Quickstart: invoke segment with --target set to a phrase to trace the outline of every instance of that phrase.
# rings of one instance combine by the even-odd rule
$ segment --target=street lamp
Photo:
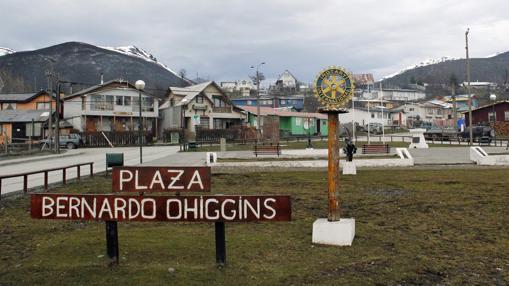
[[[469,144],[472,145],[473,143],[473,139],[472,118],[472,102],[470,84],[470,61],[469,56],[468,39],[469,29],[468,27],[465,33],[465,39],[466,45],[465,47],[466,51],[466,55],[467,75],[467,80],[468,84],[467,87],[468,97],[468,101],[469,127]]]
[[[143,162],[142,157],[142,138],[143,134],[142,117],[142,91],[145,87],[145,82],[142,80],[138,80],[135,82],[135,86],[139,93],[139,116],[138,135],[139,139],[140,157],[140,164],[144,163]]]
[[[257,125],[259,137],[261,137],[261,127],[260,108],[260,77],[259,68],[260,66],[265,64],[265,62],[260,62],[256,67],[256,74],[257,94]],[[251,66],[251,68],[255,68],[255,66]]]
[[[493,102],[492,107],[493,120],[493,124],[495,124],[496,120],[495,105],[497,97],[495,94],[491,94],[490,96],[490,100]]]

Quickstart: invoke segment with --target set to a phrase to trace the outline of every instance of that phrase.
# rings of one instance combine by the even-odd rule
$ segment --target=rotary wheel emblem
[[[354,84],[353,77],[349,73],[342,69],[337,67],[330,67],[330,68],[323,70],[316,78],[314,86],[314,92],[320,103],[324,105],[326,109],[334,110],[343,107],[353,95],[354,91]]]

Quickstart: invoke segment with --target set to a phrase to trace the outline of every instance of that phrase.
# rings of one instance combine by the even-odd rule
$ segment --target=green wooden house
[[[312,113],[298,112],[276,108],[276,109],[265,107],[260,107],[260,115],[262,119],[266,117],[278,117],[280,136],[284,137],[291,136],[321,135],[324,136],[328,135],[327,122],[327,115],[319,113]],[[253,106],[244,106],[239,107],[248,113],[247,122],[250,126],[256,126],[257,118],[257,108]]]

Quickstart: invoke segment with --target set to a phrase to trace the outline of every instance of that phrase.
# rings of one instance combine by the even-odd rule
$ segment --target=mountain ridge
[[[58,74],[60,80],[80,83],[72,87],[72,92],[100,83],[102,73],[105,81],[120,78],[133,82],[139,79],[144,80],[147,85],[146,89],[151,90],[154,95],[162,97],[166,92],[169,86],[188,86],[190,82],[180,77],[174,72],[158,61],[156,57],[145,51],[134,46],[126,46],[133,47],[130,52],[137,51],[138,55],[128,54],[126,49],[124,52],[97,46],[81,42],[67,42],[31,51],[20,51],[0,56],[0,93],[15,93],[36,91],[47,87],[46,71],[53,71]],[[71,87],[66,85],[66,91],[70,93]]]

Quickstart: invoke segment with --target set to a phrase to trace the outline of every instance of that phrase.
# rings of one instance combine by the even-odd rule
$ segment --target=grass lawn
[[[214,228],[212,223],[119,223],[120,265],[111,269],[106,265],[105,250],[105,224],[98,222],[32,220],[29,216],[29,197],[10,198],[0,201],[0,285],[505,285],[509,284],[509,184],[508,169],[491,169],[472,168],[439,170],[363,170],[356,176],[341,176],[342,215],[356,218],[356,236],[352,247],[331,247],[311,244],[312,224],[315,219],[327,216],[326,172],[311,171],[212,175],[212,193],[233,194],[292,194],[292,222],[268,223],[226,224],[227,250],[227,268],[219,269],[215,267]],[[94,193],[109,192],[112,181],[102,176],[58,188],[54,192],[77,193]],[[175,269],[171,274],[168,270],[169,266]]]

